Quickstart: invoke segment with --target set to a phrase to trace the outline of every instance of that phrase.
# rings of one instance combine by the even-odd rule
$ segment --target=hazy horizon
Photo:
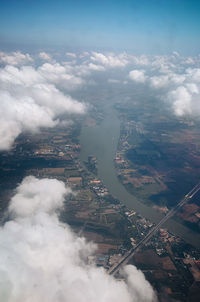
[[[200,266],[198,276],[193,266],[200,263],[200,257],[196,248],[189,245],[198,242],[200,226],[200,207],[193,197],[200,189],[199,183],[200,165],[200,25],[200,1],[178,0],[104,0],[100,1],[90,0],[0,0],[0,7],[0,222],[0,302],[141,302],[186,301],[187,295],[193,296],[194,283],[192,278],[200,280]],[[185,206],[189,200],[195,203],[175,221],[171,221],[171,227],[159,223],[162,213],[168,213],[167,219],[174,214],[173,207]],[[141,262],[135,258],[125,264],[141,246]],[[168,229],[150,238],[162,225]],[[114,265],[115,271],[124,266],[118,275],[109,274]],[[83,149],[86,156],[82,161],[81,153]],[[83,128],[87,130],[82,140]]]
[[[167,54],[173,51],[177,51],[184,55],[195,55],[199,54],[200,46],[199,35],[200,31],[199,20],[200,3],[198,1],[176,0],[160,1],[162,0],[140,1],[130,0],[124,1],[78,1],[74,2],[61,0],[55,1],[28,1],[22,0],[18,1],[14,0],[9,1],[1,0],[0,25],[0,41],[1,49],[6,51],[17,50],[27,51],[42,50],[58,50],[67,49],[71,51],[87,50],[106,51],[123,51],[132,52],[136,54]]]

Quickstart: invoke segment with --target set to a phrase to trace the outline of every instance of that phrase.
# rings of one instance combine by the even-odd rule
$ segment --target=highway
[[[120,269],[123,265],[127,264],[128,262],[139,249],[150,240],[153,235],[157,232],[166,221],[170,218],[185,204],[192,198],[195,196],[200,189],[200,183],[198,183],[190,192],[186,194],[182,200],[164,216],[157,225],[152,228],[149,232],[136,246],[132,248],[126,253],[121,258],[121,259],[108,270],[107,273],[111,275],[115,275]]]

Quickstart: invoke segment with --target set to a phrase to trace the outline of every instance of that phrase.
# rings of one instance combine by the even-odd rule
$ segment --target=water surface
[[[151,207],[146,205],[141,201],[128,192],[118,179],[114,163],[115,156],[120,133],[120,121],[115,110],[112,107],[107,105],[105,108],[105,117],[101,124],[92,127],[84,126],[82,128],[80,138],[81,150],[80,157],[82,161],[86,161],[89,155],[97,156],[98,166],[98,176],[103,182],[112,195],[119,200],[129,208],[134,210],[154,223],[160,221],[163,215]],[[200,248],[200,235],[172,219],[170,219],[162,226],[170,229],[168,230],[184,239],[189,243],[199,248]]]

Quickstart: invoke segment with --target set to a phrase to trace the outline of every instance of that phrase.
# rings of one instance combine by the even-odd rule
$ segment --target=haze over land
[[[87,100],[77,100],[69,95],[74,94],[76,90],[85,89],[93,85],[98,85],[98,76],[100,81],[107,79],[107,85],[115,84],[127,88],[127,94],[130,93],[130,97],[135,85],[143,85],[144,93],[148,89],[160,107],[164,106],[168,106],[172,114],[179,116],[188,116],[198,118],[200,111],[200,106],[198,102],[200,93],[200,67],[199,69],[200,60],[199,56],[193,57],[183,57],[174,51],[171,55],[159,56],[146,56],[148,55],[135,56],[124,52],[120,54],[95,52],[71,53],[66,52],[64,55],[60,56],[43,52],[33,55],[26,53],[18,52],[9,53],[1,52],[0,57],[1,66],[0,73],[0,92],[2,101],[0,106],[1,114],[1,125],[0,134],[1,140],[0,147],[2,150],[9,149],[17,136],[24,131],[37,131],[42,127],[53,127],[57,125],[61,122],[59,116],[76,113],[81,114],[85,112],[87,107]],[[62,122],[66,122],[67,118],[61,118]]]
[[[99,85],[114,89],[116,85],[126,92],[124,101],[129,103],[133,102],[133,109],[135,100],[131,100],[131,95],[135,89],[144,89],[144,98],[147,90],[154,98],[154,102],[165,112],[177,118],[194,120],[199,118],[200,108],[198,103],[199,91],[199,57],[182,57],[176,52],[167,56],[137,56],[125,53],[120,54],[93,52],[75,53],[67,52],[58,58],[57,54],[42,52],[33,55],[20,52],[1,52],[0,86],[1,102],[0,108],[1,112],[0,130],[2,150],[12,150],[12,146],[19,135],[28,132],[39,133],[43,127],[54,127],[60,124],[67,128],[68,122],[72,123],[73,115],[85,114],[94,107],[87,92]],[[82,301],[93,301],[93,296],[99,296],[100,301],[120,300],[129,301],[154,301],[154,293],[142,274],[133,267],[126,267],[127,281],[119,286],[113,278],[106,276],[105,272],[87,264],[84,259],[93,252],[93,245],[74,235],[69,227],[59,223],[55,210],[62,207],[63,197],[67,192],[63,184],[55,180],[38,180],[30,176],[18,187],[16,195],[12,198],[9,208],[13,220],[5,223],[1,230],[3,247],[1,281],[3,285],[1,294],[5,301],[14,301],[20,299],[31,301],[30,295],[38,301],[42,299],[58,301]],[[45,255],[52,257],[43,265]],[[28,285],[24,293],[24,280],[28,281]],[[54,264],[54,254],[60,260]],[[17,266],[11,269],[10,260]],[[24,277],[19,277],[20,272],[24,270]],[[38,284],[38,273],[42,281]],[[77,295],[76,285],[81,293]],[[78,98],[83,90],[83,98]],[[20,236],[19,242],[13,239]],[[76,271],[80,272],[82,276],[76,275]],[[9,252],[9,261],[5,260]],[[73,254],[76,249],[77,258]],[[98,292],[104,293],[103,298]],[[55,191],[55,185],[60,187]],[[86,287],[88,295],[84,292]],[[124,104],[122,99],[119,104]],[[51,194],[50,188],[54,189]],[[43,268],[41,272],[40,264]]]

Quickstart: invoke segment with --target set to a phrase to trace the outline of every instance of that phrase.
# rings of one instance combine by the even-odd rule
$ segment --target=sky
[[[200,46],[200,1],[194,0],[128,0],[124,1],[114,0],[103,0],[99,1],[83,0],[70,1],[66,0],[8,0],[0,0],[0,41],[1,49],[6,50],[17,50],[60,49],[79,50],[132,51],[137,54],[163,54],[178,51],[184,55],[194,55],[199,54]]]
[[[200,116],[200,44],[199,33],[200,1],[171,0],[121,1],[39,0],[0,0],[0,151],[9,152],[15,145],[15,141],[20,134],[28,132],[36,134],[44,127],[52,128],[61,125],[63,129],[73,122],[73,115],[85,115],[90,108],[88,102],[91,89],[102,89],[97,77],[103,78],[106,90],[109,84],[114,92],[114,85],[120,85],[131,96],[136,86],[144,92],[148,91],[155,96],[155,101],[161,109],[165,103],[170,109],[172,114],[180,118],[188,117],[195,118]],[[63,209],[65,197],[72,191],[57,179],[37,179],[33,176],[27,176],[14,192],[8,207],[9,220],[0,226],[0,301],[11,302],[23,301],[54,302],[66,301],[81,302],[108,302],[112,301],[137,302],[156,302],[154,291],[141,272],[133,266],[126,266],[123,273],[125,280],[120,283],[102,269],[88,263],[86,259],[95,252],[95,244],[87,242],[83,237],[76,236],[68,225],[60,223],[57,211]],[[79,98],[85,90],[88,97]],[[59,51],[63,51],[63,55],[59,56]]]

